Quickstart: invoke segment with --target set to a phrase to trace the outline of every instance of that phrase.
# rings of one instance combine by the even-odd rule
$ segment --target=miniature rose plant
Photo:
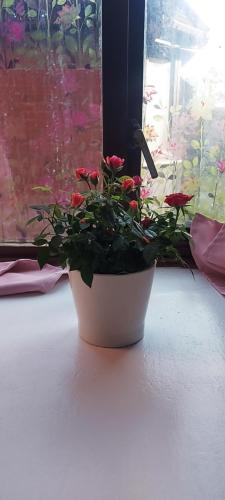
[[[70,201],[67,205],[57,204],[36,205],[32,207],[37,213],[28,223],[36,221],[41,222],[43,227],[40,233],[35,239],[34,244],[39,247],[38,259],[41,268],[53,257],[57,258],[60,265],[64,268],[80,271],[82,279],[87,285],[91,286],[94,274],[123,274],[139,272],[151,267],[158,258],[173,258],[181,260],[177,250],[177,245],[181,239],[189,238],[185,226],[181,224],[179,216],[181,212],[185,215],[191,196],[180,193],[175,193],[165,198],[167,209],[160,212],[154,211],[155,202],[153,198],[140,198],[142,181],[141,177],[123,176],[121,172],[124,166],[125,160],[114,155],[103,160],[100,171],[96,170],[90,171],[83,167],[76,169],[74,173],[75,185],[86,186],[84,190],[80,188],[70,193]]]

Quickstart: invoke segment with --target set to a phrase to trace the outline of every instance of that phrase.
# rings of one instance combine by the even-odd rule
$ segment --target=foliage
[[[77,169],[75,173],[77,180],[87,187],[83,194],[75,192],[71,194],[71,202],[66,207],[59,204],[39,205],[31,207],[38,213],[29,222],[39,221],[45,226],[35,239],[34,244],[39,247],[39,263],[41,267],[49,261],[50,257],[57,257],[61,266],[80,271],[82,278],[87,285],[91,286],[94,273],[107,274],[123,274],[141,271],[151,266],[158,257],[172,257],[179,259],[176,247],[180,240],[189,237],[184,226],[177,222],[181,210],[185,216],[187,200],[178,206],[174,197],[174,206],[161,213],[153,210],[154,199],[149,198],[142,199],[140,195],[140,186],[142,181],[139,177],[117,176],[123,167],[124,160],[114,156],[102,162],[101,172],[95,171],[90,172],[83,168]],[[38,188],[45,191],[41,186]]]
[[[0,66],[9,69],[22,65],[31,60],[36,61],[38,66],[48,63],[50,58],[57,60],[60,66],[73,67],[95,67],[99,65],[99,41],[100,9],[98,0],[2,0],[0,10]]]
[[[197,89],[193,86],[188,94],[184,92],[185,87],[182,87],[184,95],[181,93],[173,105],[168,107],[163,100],[161,90],[152,85],[146,86],[144,97],[144,104],[147,108],[146,121],[144,129],[146,139],[150,148],[159,173],[159,179],[152,181],[149,177],[146,181],[146,187],[150,187],[153,193],[163,200],[166,193],[179,190],[187,191],[195,196],[190,208],[190,219],[195,213],[200,211],[209,217],[224,221],[225,185],[225,141],[225,122],[221,108],[215,104],[223,98],[221,81],[213,85],[213,92],[208,77],[203,87]]]

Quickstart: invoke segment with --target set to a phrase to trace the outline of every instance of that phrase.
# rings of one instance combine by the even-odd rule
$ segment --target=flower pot
[[[154,266],[141,272],[134,273],[123,275],[104,275],[98,274],[94,275],[92,287],[90,288],[83,282],[78,271],[71,271],[69,274],[70,282],[77,311],[79,332],[81,338],[91,344],[104,347],[118,347],[127,346],[135,343],[142,339],[144,334],[144,322],[153,280],[155,265]]]

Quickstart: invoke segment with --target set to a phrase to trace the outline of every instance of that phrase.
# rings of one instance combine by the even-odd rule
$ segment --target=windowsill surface
[[[146,321],[145,339],[134,347],[116,350],[95,348],[78,339],[75,312],[68,283],[63,282],[47,295],[20,296],[0,299],[1,332],[0,339],[0,480],[1,499],[7,500],[225,500],[225,480],[224,476],[225,448],[224,436],[225,426],[225,300],[195,271],[195,281],[188,270],[164,268],[157,270]]]

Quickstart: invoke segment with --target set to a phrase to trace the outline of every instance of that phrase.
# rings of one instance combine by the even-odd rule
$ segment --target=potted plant
[[[160,257],[173,257],[180,260],[176,247],[180,239],[189,237],[184,227],[179,221],[180,211],[185,215],[185,207],[192,197],[181,193],[171,194],[164,199],[169,209],[162,211],[154,209],[155,200],[152,198],[142,199],[141,194],[142,179],[138,176],[132,177],[120,175],[124,165],[124,160],[114,155],[103,160],[101,171],[89,171],[84,168],[77,168],[74,175],[83,187],[82,192],[73,192],[66,205],[55,204],[32,206],[38,213],[31,221],[45,222],[41,232],[35,239],[35,245],[40,246],[38,259],[41,267],[52,257],[57,257],[59,263],[63,268],[68,267],[70,282],[78,314],[80,336],[91,344],[114,347],[132,344],[143,338],[145,316],[151,289],[156,261]]]

